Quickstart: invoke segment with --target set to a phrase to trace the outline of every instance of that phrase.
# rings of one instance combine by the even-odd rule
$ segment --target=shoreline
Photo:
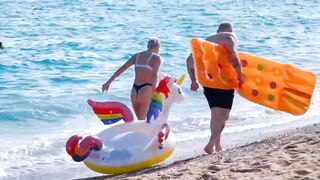
[[[83,180],[118,179],[206,179],[248,179],[253,178],[266,179],[271,175],[280,179],[286,179],[290,178],[297,179],[301,178],[314,179],[320,179],[320,154],[316,153],[320,148],[320,123],[303,127],[277,132],[259,141],[255,141],[247,144],[228,149],[218,154],[208,155],[198,155],[193,157],[175,161],[169,164],[164,164],[156,165],[148,169],[126,174],[118,175],[104,175],[79,179]]]

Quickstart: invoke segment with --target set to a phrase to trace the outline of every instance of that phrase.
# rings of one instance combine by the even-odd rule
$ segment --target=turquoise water
[[[186,73],[185,61],[190,52],[189,42],[192,37],[204,38],[214,33],[219,23],[227,21],[233,23],[235,32],[238,38],[238,50],[244,51],[257,55],[294,65],[303,69],[316,73],[319,79],[320,68],[319,63],[320,36],[318,35],[320,27],[320,0],[300,1],[277,1],[237,0],[223,1],[205,0],[200,2],[187,0],[149,1],[83,1],[79,0],[37,1],[30,0],[18,1],[10,1],[0,0],[0,41],[6,46],[0,53],[0,143],[0,178],[7,179],[42,179],[49,175],[61,179],[94,175],[81,164],[75,163],[65,154],[64,145],[67,139],[74,134],[95,134],[104,128],[85,102],[90,98],[100,101],[112,100],[130,104],[129,96],[133,77],[132,69],[126,72],[113,83],[108,94],[101,94],[101,86],[110,75],[136,52],[146,49],[147,39],[154,35],[160,38],[162,45],[160,54],[163,59],[162,72],[176,76]],[[309,111],[304,116],[295,116],[275,111],[256,105],[236,96],[233,110],[225,132],[227,134],[261,128],[283,125],[303,120],[307,123],[311,123],[319,119],[319,88],[316,87]],[[186,94],[185,100],[182,104],[174,105],[171,112],[169,122],[179,142],[207,137],[209,133],[209,110],[201,92],[197,93],[189,91],[190,82],[188,78],[184,85],[183,90]],[[76,176],[70,172],[77,172]]]

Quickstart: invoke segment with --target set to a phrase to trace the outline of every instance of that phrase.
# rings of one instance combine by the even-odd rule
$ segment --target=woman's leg
[[[139,113],[139,109],[137,97],[136,91],[134,87],[133,87],[131,91],[131,100],[132,106],[136,115]]]
[[[136,106],[138,106],[136,114],[139,121],[140,120],[145,120],[149,109],[149,107],[151,100],[153,92],[153,87],[151,86],[145,86],[139,90],[139,93],[137,97],[137,102]]]

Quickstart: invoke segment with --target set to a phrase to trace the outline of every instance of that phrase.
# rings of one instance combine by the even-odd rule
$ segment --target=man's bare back
[[[226,32],[222,32],[224,33],[219,33],[211,36],[205,39],[208,41],[216,43],[222,46],[227,47],[228,44],[232,44],[235,45],[236,43],[236,38],[234,34],[232,33]]]

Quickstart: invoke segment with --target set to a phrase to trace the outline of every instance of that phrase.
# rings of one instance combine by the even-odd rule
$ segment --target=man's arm
[[[190,54],[187,59],[187,68],[189,76],[192,82],[193,81],[197,81],[195,74],[194,60],[193,59],[192,54]]]
[[[187,59],[187,68],[189,76],[191,80],[191,90],[193,91],[197,91],[199,89],[199,85],[197,81],[196,74],[195,76],[195,71],[194,62],[192,54],[191,53]]]
[[[231,35],[225,37],[225,41],[224,45],[225,45],[229,52],[230,60],[239,77],[240,83],[241,85],[243,82],[243,75],[241,69],[240,63],[236,50],[236,42],[235,38]]]

